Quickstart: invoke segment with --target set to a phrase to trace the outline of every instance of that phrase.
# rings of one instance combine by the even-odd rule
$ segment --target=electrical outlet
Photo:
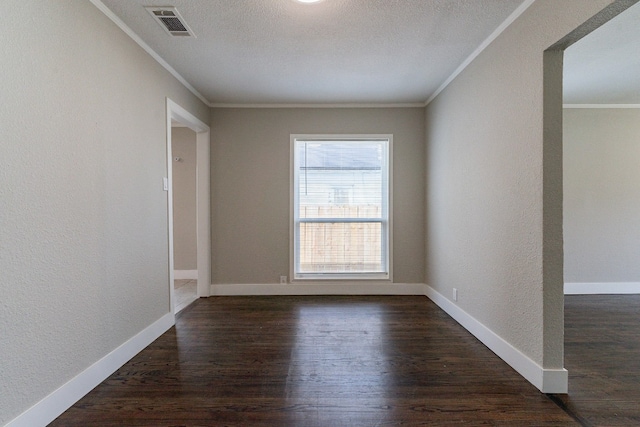
[[[456,301],[458,300],[458,292],[457,288],[453,288],[453,300]]]
[[[280,284],[287,284],[287,276],[280,276]]]

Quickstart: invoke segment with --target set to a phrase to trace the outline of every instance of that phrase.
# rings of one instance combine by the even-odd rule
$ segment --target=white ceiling
[[[568,104],[640,104],[640,3],[638,3],[574,44],[565,51],[564,68],[564,102]]]
[[[390,104],[423,105],[500,26],[530,4],[531,0],[325,0],[317,4],[302,4],[294,0],[91,0],[95,3],[101,2],[179,74],[211,105]],[[640,104],[640,2],[567,49],[565,56],[565,104]],[[173,37],[167,34],[143,7],[143,6],[175,6],[197,38]]]
[[[524,0],[324,0],[317,4],[306,5],[289,0],[100,0],[212,104],[423,104],[454,71],[522,4]],[[197,38],[172,37],[168,35],[142,6],[175,6]]]

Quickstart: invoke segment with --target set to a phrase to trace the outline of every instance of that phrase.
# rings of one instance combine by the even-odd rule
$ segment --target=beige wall
[[[172,130],[172,158],[179,157],[179,161],[172,160],[173,174],[173,185],[174,265],[174,270],[197,270],[197,244],[196,203],[196,133],[189,128],[175,127]]]
[[[0,426],[8,422],[169,312],[167,194],[163,191],[162,178],[167,175],[166,140],[166,96],[209,123],[209,110],[88,1],[4,0],[2,6],[11,19],[0,26],[0,83],[0,248],[0,338]]]
[[[549,263],[543,263],[544,251],[561,245],[561,235],[544,232],[543,199],[558,204],[561,199],[562,179],[547,181],[543,195],[543,172],[547,178],[561,170],[561,164],[551,162],[554,170],[543,170],[543,154],[552,147],[543,146],[543,51],[570,32],[612,1],[602,0],[538,0],[461,73],[427,108],[427,284],[450,300],[454,286],[460,291],[457,305],[540,366],[551,369],[563,367],[562,342],[562,258],[558,255]],[[543,284],[543,275],[548,268],[554,271],[553,280]],[[562,221],[560,215],[551,221]],[[558,107],[562,100],[556,95]]]
[[[564,113],[564,226],[565,248],[565,282],[575,283],[640,282],[640,109],[566,109]]]
[[[290,134],[326,134],[389,133],[394,135],[393,161],[394,281],[398,283],[423,283],[424,276],[424,108],[338,109],[231,109],[217,108],[212,111],[212,283],[217,284],[253,284],[278,283],[280,275],[289,275],[290,167]]]

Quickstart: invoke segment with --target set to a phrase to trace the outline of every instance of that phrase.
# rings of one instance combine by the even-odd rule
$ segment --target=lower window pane
[[[299,273],[383,273],[385,270],[382,259],[382,223],[359,223],[300,223],[300,268]]]

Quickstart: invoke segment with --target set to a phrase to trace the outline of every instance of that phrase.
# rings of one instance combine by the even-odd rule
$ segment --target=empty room
[[[519,426],[640,425],[640,393],[638,363],[630,363],[640,330],[637,261],[637,114],[640,103],[637,54],[638,38],[630,37],[638,16],[638,0],[170,0],[4,0],[7,21],[0,29],[0,178],[0,268],[4,273],[0,314],[0,426],[109,426],[114,425],[300,426],[491,425]],[[619,72],[605,65],[613,52],[632,60]]]

